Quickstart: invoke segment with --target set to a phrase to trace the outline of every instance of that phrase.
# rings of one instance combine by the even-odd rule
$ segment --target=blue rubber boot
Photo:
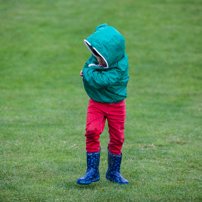
[[[99,170],[100,154],[101,148],[99,152],[91,153],[87,153],[87,170],[85,175],[77,180],[78,185],[79,184],[86,185],[92,184],[90,183],[98,181],[100,180]]]
[[[121,155],[114,155],[109,152],[109,149],[108,151],[108,169],[106,174],[106,178],[111,181],[114,182],[122,184],[129,184],[129,181],[123,178],[121,174],[120,173],[120,169],[122,157],[122,152]]]

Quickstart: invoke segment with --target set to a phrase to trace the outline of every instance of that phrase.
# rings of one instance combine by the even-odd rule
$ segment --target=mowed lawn
[[[85,0],[49,0],[0,0],[0,201],[136,201],[202,201],[202,0],[124,0],[99,1]],[[123,154],[121,172],[124,177],[130,181],[129,185],[121,185],[112,183],[105,178],[107,167],[107,146],[109,138],[107,125],[100,139],[102,148],[100,164],[101,180],[88,186],[81,186],[76,183],[77,178],[85,174],[86,168],[85,134],[86,112],[89,99],[84,90],[79,73],[90,54],[82,41],[94,32],[95,28],[102,23],[107,23],[115,27],[124,35],[126,42],[126,50],[130,63],[127,105],[127,116],[125,126],[125,142],[122,150]]]

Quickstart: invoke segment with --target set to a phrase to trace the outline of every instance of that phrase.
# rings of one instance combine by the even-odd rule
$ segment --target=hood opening
[[[103,68],[108,68],[109,67],[108,64],[107,60],[101,55],[103,54],[98,53],[100,52],[96,50],[98,49],[92,47],[90,43],[85,39],[84,38],[84,42],[87,47],[90,51],[95,57],[98,56],[100,56],[105,62],[107,66]]]

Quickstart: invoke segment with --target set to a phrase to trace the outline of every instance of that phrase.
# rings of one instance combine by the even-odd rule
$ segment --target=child
[[[101,150],[99,138],[104,129],[106,119],[108,120],[109,134],[110,140],[108,146],[108,170],[106,174],[106,178],[111,181],[122,184],[128,184],[129,182],[120,175],[120,170],[122,155],[121,150],[124,140],[124,126],[126,113],[125,106],[125,99],[127,96],[126,91],[129,78],[128,71],[128,59],[125,50],[125,38],[114,28],[105,23],[98,26],[93,34],[83,41],[92,54],[92,55],[85,64],[84,69],[80,71],[80,76],[82,76],[84,88],[90,98],[87,111],[86,138],[87,164],[87,171],[85,175],[77,180],[77,183],[85,185],[100,180],[99,171],[100,152]]]

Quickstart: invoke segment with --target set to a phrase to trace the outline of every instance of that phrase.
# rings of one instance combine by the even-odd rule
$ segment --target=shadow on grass
[[[103,178],[99,181],[92,183],[88,185],[81,185],[76,182],[76,180],[72,181],[67,181],[58,183],[57,186],[64,189],[68,189],[81,190],[93,190],[105,188],[104,189],[112,188],[112,187],[120,189],[120,188],[122,189],[129,188],[130,185],[126,185],[115,183]]]
[[[78,180],[73,180],[75,181],[71,181],[61,182],[57,183],[57,186],[61,188],[68,189],[82,189],[86,190],[84,189],[88,189],[92,190],[97,188],[95,187],[102,187],[103,184],[99,181],[94,183],[92,183],[88,185],[81,185],[76,182]]]

